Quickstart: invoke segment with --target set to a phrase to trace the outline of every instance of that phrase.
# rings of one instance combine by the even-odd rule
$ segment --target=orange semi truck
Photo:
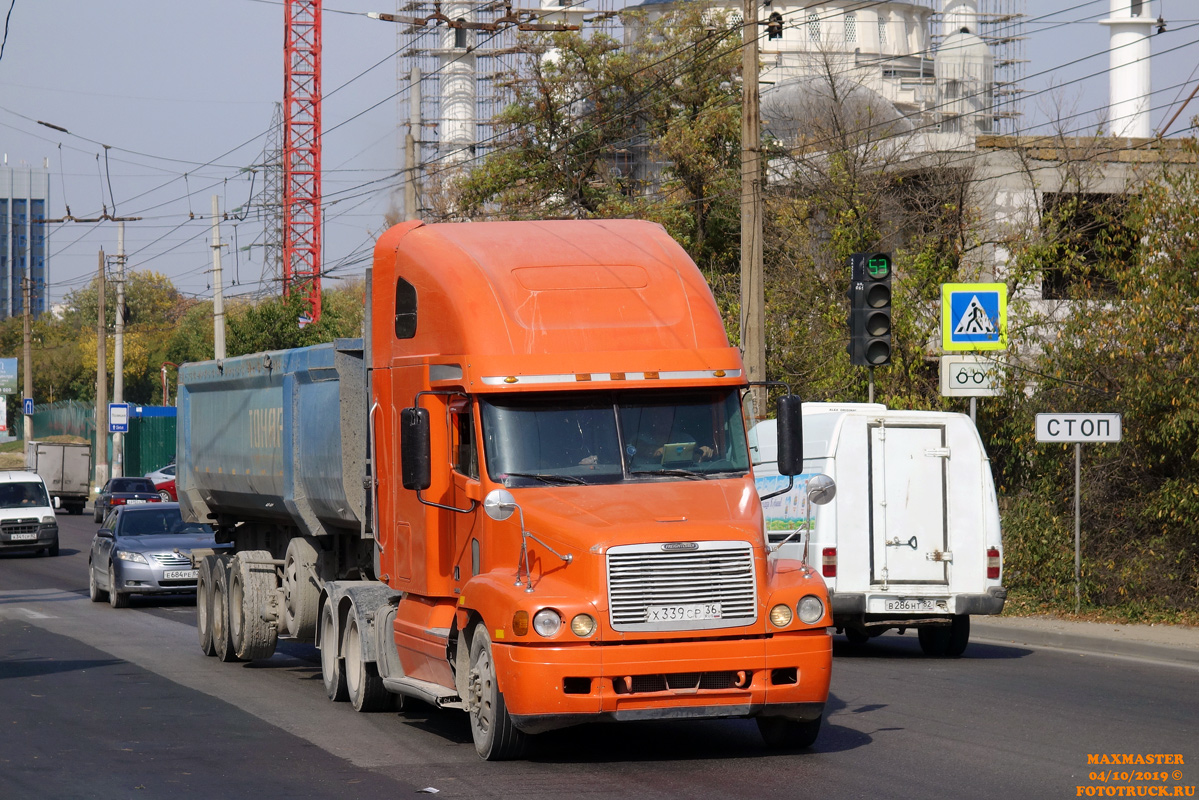
[[[532,735],[590,721],[754,718],[768,746],[807,747],[817,738],[829,689],[831,654],[829,603],[822,577],[801,561],[780,558],[768,545],[750,464],[741,399],[748,385],[737,349],[730,347],[717,306],[697,267],[660,226],[638,221],[524,221],[396,226],[379,239],[369,274],[365,338],[183,366],[179,371],[178,489],[186,517],[213,523],[233,554],[197,554],[199,637],[203,651],[227,661],[269,658],[280,635],[317,643],[327,694],[363,712],[395,707],[397,697],[467,711],[476,750],[488,760],[520,757]],[[801,473],[800,400],[787,393],[778,401],[779,472]]]

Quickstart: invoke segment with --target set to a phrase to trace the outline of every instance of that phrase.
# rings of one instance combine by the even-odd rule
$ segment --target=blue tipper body
[[[354,533],[366,536],[367,397],[362,339],[340,339],[327,344],[182,365],[178,374],[177,491],[185,518],[201,522],[244,521],[273,522],[296,527],[306,536]]]

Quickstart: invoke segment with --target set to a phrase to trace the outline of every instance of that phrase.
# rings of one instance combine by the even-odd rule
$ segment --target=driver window
[[[475,479],[479,478],[478,463],[478,456],[474,430],[473,417],[470,407],[467,406],[456,410],[452,414],[452,429],[454,462],[453,467],[456,472]]]

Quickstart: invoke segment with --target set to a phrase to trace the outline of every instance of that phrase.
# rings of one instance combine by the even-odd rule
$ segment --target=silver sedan
[[[146,505],[117,506],[108,515],[94,537],[89,558],[89,592],[92,602],[100,602],[107,598],[114,608],[127,607],[132,594],[183,594],[196,592],[197,571],[193,566],[190,554],[194,549],[227,549],[231,545],[217,545],[211,526],[206,524],[184,523],[177,503],[155,503]]]

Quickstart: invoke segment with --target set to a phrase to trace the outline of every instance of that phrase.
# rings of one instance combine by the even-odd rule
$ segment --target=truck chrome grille
[[[752,546],[745,542],[700,542],[686,544],[693,549],[681,549],[681,543],[612,546],[607,553],[607,574],[611,625],[615,631],[664,631],[717,629],[751,624],[757,620],[756,577]],[[720,619],[674,619],[667,621],[650,621],[650,607],[676,607],[682,612],[711,604],[720,604]]]

